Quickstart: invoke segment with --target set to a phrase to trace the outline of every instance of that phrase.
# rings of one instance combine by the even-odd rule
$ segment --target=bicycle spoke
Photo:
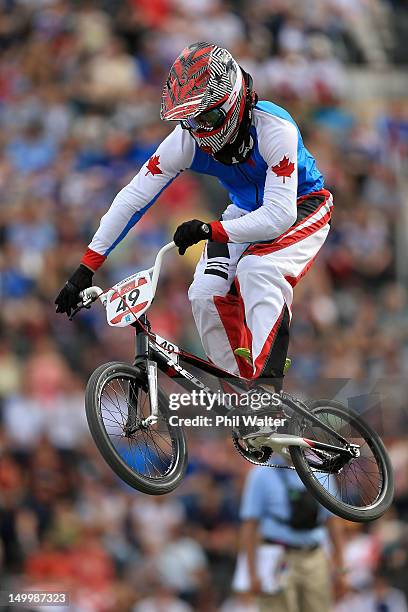
[[[131,411],[136,409],[138,418],[145,419],[150,413],[149,396],[133,378],[121,375],[108,380],[101,390],[99,414],[106,433],[117,453],[130,469],[150,479],[160,479],[173,468],[176,459],[173,439],[167,422],[161,414],[158,421],[155,425],[136,425],[137,429],[130,435],[126,435],[126,424],[133,423]],[[136,418],[134,423],[140,423]]]
[[[328,451],[320,452],[316,449],[307,449],[303,451],[306,459],[313,468],[313,476],[321,486],[335,498],[343,503],[356,507],[364,507],[375,503],[381,493],[383,482],[383,475],[376,455],[369,443],[362,435],[352,417],[348,418],[344,415],[335,414],[335,410],[328,407],[318,410],[314,413],[322,423],[329,426],[335,431],[340,434],[350,442],[359,446],[360,455],[351,459],[342,467],[337,461],[341,461],[338,454]],[[304,423],[302,435],[306,437],[330,444],[337,444],[334,436],[316,424]],[[330,467],[336,471],[336,464],[340,467],[335,475],[330,473]],[[319,467],[325,468],[325,472],[318,473]]]

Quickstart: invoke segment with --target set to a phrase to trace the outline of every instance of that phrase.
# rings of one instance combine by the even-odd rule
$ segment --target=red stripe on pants
[[[278,318],[273,326],[263,347],[261,352],[257,358],[255,362],[255,372],[254,377],[258,377],[260,374],[264,365],[265,361],[269,355],[271,347],[274,342],[282,320],[285,310],[286,303],[282,308],[281,312]]]
[[[307,272],[310,268],[316,259],[318,252],[306,265],[303,269],[298,276],[295,277],[287,275],[284,277],[290,285],[294,288],[301,279]]]
[[[305,228],[302,228],[291,235],[285,237],[281,240],[279,242],[275,241],[265,244],[255,244],[251,246],[246,250],[244,255],[254,255],[259,256],[266,255],[291,246],[296,243],[310,236],[323,227],[331,219],[331,213],[328,212],[319,220]]]
[[[251,334],[245,323],[245,314],[243,301],[239,289],[239,285],[237,280],[235,280],[235,285],[237,289],[238,295],[234,295],[230,293],[225,296],[214,296],[214,303],[216,307],[230,344],[232,351],[240,347],[245,347],[251,349],[252,339]],[[241,357],[235,356],[236,361],[239,369],[240,375],[247,378],[252,378],[253,374],[253,368],[246,360]]]
[[[307,227],[300,227],[317,214],[327,203],[331,196],[330,192],[326,190],[322,191],[303,196],[296,201],[298,205],[303,201],[315,195],[324,195],[325,199],[316,209],[306,217],[302,219],[279,236],[271,241],[266,243],[256,243],[249,246],[243,255],[265,255],[285,248],[308,237],[317,231],[327,223],[331,217],[330,209],[322,218],[317,220]]]

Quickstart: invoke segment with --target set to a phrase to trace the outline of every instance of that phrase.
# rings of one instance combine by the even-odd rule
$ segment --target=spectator
[[[199,601],[200,594],[204,592],[205,587],[208,577],[207,562],[206,557],[202,548],[195,540],[181,533],[180,529],[173,528],[171,535],[171,540],[161,548],[155,559],[155,564],[164,584],[169,587],[183,599],[195,607]]]
[[[397,589],[391,587],[387,579],[378,573],[371,589],[356,595],[351,595],[342,600],[342,602],[335,607],[335,612],[376,612],[382,610],[389,612],[407,612],[408,609],[406,599],[403,593]]]
[[[342,537],[338,520],[316,502],[304,486],[295,471],[286,470],[284,461],[276,460],[282,465],[281,469],[269,470],[263,467],[254,468],[247,477],[241,505],[241,553],[239,557],[233,587],[238,591],[248,591],[259,595],[260,610],[265,610],[310,612],[317,609],[323,612],[329,612],[331,606],[330,571],[325,545],[328,533],[332,547],[332,563],[339,590],[344,588],[343,573],[344,569]]]
[[[163,587],[159,582],[154,589],[154,595],[140,601],[133,607],[132,612],[160,612],[165,610],[167,612],[192,612],[193,608],[185,602],[174,595],[170,589]]]

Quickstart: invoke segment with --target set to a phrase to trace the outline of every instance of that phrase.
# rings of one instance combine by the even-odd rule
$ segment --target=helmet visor
[[[194,130],[192,131],[201,130],[211,130],[216,128],[222,125],[226,117],[225,111],[220,107],[216,107],[209,110],[199,114],[198,116],[185,119],[181,121],[182,125],[185,129]]]

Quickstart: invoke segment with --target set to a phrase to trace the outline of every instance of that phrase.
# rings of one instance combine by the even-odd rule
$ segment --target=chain
[[[254,465],[262,466],[266,467],[282,469],[286,469],[295,470],[295,467],[293,466],[277,464],[273,464],[261,462],[251,458],[243,453],[242,450],[237,442],[237,440],[233,435],[232,438],[234,446],[241,456],[243,456],[245,460]]]
[[[243,453],[241,448],[237,442],[237,440],[233,435],[232,437],[234,446],[239,453],[245,460],[254,465],[273,468],[278,469],[283,469],[296,470],[295,466],[288,465],[276,464],[272,464],[255,460],[251,458]],[[323,470],[320,470],[316,468],[312,468],[311,471],[318,474],[327,474],[327,471]]]

